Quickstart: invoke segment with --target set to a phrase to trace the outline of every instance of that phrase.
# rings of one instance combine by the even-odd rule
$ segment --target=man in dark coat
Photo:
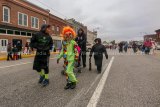
[[[22,59],[21,55],[22,47],[22,43],[21,45],[20,41],[18,41],[16,46],[18,50],[18,59]]]
[[[39,71],[40,77],[39,81],[40,85],[42,83],[43,86],[45,86],[49,84],[49,75],[48,77],[49,71],[49,63],[50,51],[53,45],[53,41],[50,35],[49,34],[51,30],[51,26],[49,25],[43,24],[45,25],[42,25],[40,32],[39,32],[32,37],[31,40],[30,46],[31,48],[35,48],[37,50],[36,55],[34,60],[33,69],[37,71],[38,73]]]
[[[80,66],[81,58],[82,56],[83,66],[85,69],[86,65],[86,41],[87,43],[86,34],[85,35],[84,31],[81,27],[78,31],[78,35],[76,39],[75,40],[80,48],[81,48],[81,52],[79,56],[79,61],[80,59],[78,66]]]
[[[7,46],[7,61],[11,60],[9,59],[13,60],[12,55],[12,47],[10,42]]]
[[[93,52],[94,54],[95,64],[97,67],[98,74],[99,73],[101,73],[102,69],[103,53],[105,54],[106,59],[108,59],[108,56],[105,46],[101,44],[101,40],[102,39],[98,38],[96,40],[95,38],[95,43],[96,43],[92,48],[90,53],[90,57],[91,59]]]
[[[123,42],[121,42],[118,44],[119,48],[119,53],[122,53],[123,51],[123,44],[124,46]]]

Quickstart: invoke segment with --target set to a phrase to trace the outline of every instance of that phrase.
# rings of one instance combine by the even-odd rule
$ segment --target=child
[[[18,50],[16,46],[15,44],[12,50],[13,54],[13,60],[18,60]]]
[[[102,39],[98,38],[96,40],[95,38],[95,43],[96,43],[92,48],[90,53],[90,57],[91,59],[93,52],[94,54],[95,64],[97,67],[98,74],[99,73],[101,73],[102,69],[103,53],[105,54],[106,59],[108,59],[108,56],[105,46],[101,44],[101,40]]]
[[[63,88],[66,89],[74,89],[76,87],[77,81],[76,77],[75,76],[73,71],[74,69],[74,65],[75,63],[78,59],[79,55],[78,50],[78,46],[76,42],[75,43],[74,39],[76,36],[75,32],[72,28],[68,27],[64,27],[63,30],[62,35],[64,40],[63,43],[62,49],[59,56],[58,55],[57,63],[59,63],[59,60],[63,57],[64,59],[64,63],[65,71],[67,79],[67,83],[65,87]]]
[[[49,85],[49,63],[50,51],[51,47],[52,49],[53,41],[50,35],[51,30],[51,26],[46,24],[45,24],[43,25],[42,26],[40,32],[39,32],[32,37],[31,40],[31,45],[30,43],[31,48],[35,48],[37,50],[36,55],[34,60],[33,69],[37,71],[40,75],[39,82],[39,84],[43,84],[41,85],[45,86]]]

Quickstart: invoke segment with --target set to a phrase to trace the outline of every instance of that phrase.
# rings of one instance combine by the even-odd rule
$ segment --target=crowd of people
[[[66,26],[68,27],[64,27],[62,33],[61,32],[63,39],[62,44],[62,48],[60,53],[58,56],[57,60],[57,64],[59,64],[60,59],[63,58],[64,61],[63,66],[64,70],[64,74],[66,78],[66,86],[63,88],[66,89],[72,89],[76,88],[77,82],[78,81],[75,75],[74,70],[76,68],[82,66],[81,63],[82,61],[83,67],[84,68],[86,68],[86,36],[83,29],[79,29],[77,35],[76,34],[74,30],[70,27]],[[34,70],[35,70],[39,73],[40,77],[38,83],[45,87],[45,86],[49,85],[49,66],[50,50],[52,50],[53,45],[53,41],[50,35],[51,30],[51,26],[46,24],[43,24],[40,31],[32,37],[31,40],[30,47],[36,49],[36,55],[34,60],[33,69]],[[101,73],[102,69],[103,52],[105,54],[106,58],[107,59],[108,59],[108,55],[106,49],[101,43],[101,39],[100,38],[96,38],[98,39],[95,39],[95,44],[92,48],[89,57],[90,60],[94,52],[95,66],[96,64],[97,68],[98,73]]]
[[[16,44],[8,43],[7,48],[7,61],[13,60],[17,60],[22,59],[22,54],[26,54],[24,55],[30,54],[30,49],[28,41],[27,44],[26,42],[24,49],[21,42],[19,41],[18,40]]]
[[[130,47],[128,42],[120,42],[118,45],[119,49],[119,53],[123,53],[123,51],[127,53],[128,51],[128,49],[132,48],[133,52],[134,53],[138,53],[136,52],[141,51],[143,55],[144,54],[148,54],[147,55],[151,54],[155,54],[155,52],[157,45],[155,41],[150,38],[151,39],[147,39],[141,44],[137,44],[136,42],[132,42],[131,46]]]

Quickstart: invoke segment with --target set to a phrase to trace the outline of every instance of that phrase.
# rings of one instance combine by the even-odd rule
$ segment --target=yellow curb
[[[36,56],[34,55],[36,54],[31,54],[29,55],[22,55],[22,58],[28,58]],[[5,56],[1,57],[0,56],[0,61],[7,60],[7,57]],[[51,54],[59,54],[59,52],[51,52]]]

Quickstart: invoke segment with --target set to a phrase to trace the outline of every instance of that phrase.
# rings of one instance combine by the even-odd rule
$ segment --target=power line
[[[56,12],[61,15],[67,19],[67,16],[66,16],[60,12],[54,9],[48,5],[39,0],[37,0],[38,2],[52,10]]]

